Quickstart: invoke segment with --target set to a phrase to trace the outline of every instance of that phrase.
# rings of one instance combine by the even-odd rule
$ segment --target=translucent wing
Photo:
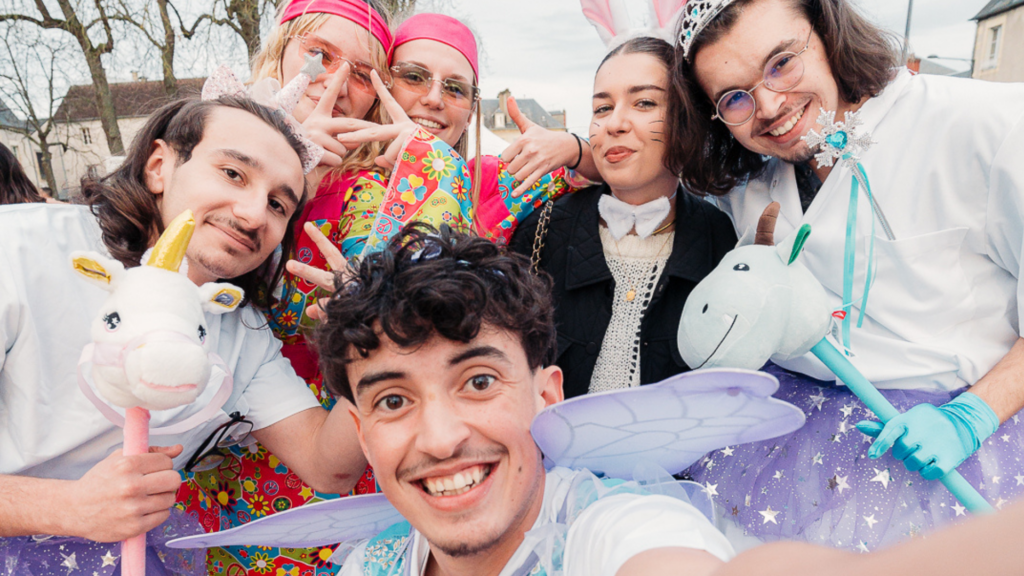
[[[376,535],[386,528],[403,520],[398,512],[382,494],[370,494],[330,500],[302,506],[268,516],[229,530],[187,537],[169,541],[168,546],[174,548],[193,548],[247,545],[269,546],[285,548],[301,548],[321,546],[368,538]]]
[[[805,417],[802,411],[793,405],[771,397],[778,387],[778,380],[763,372],[735,369],[707,369],[680,374],[657,384],[578,397],[545,409],[533,422],[531,430],[549,465],[602,472],[609,477],[630,478],[637,463],[643,460],[651,461],[673,474],[682,471],[709,451],[737,444],[767,439],[794,431],[803,425]]]

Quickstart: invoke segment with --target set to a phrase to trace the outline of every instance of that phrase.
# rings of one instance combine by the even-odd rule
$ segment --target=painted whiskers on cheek
[[[649,122],[649,124],[653,124],[664,123],[664,120],[657,120]],[[649,133],[653,134],[657,134],[660,135],[664,133],[661,131],[652,131]],[[654,138],[650,139],[655,142],[663,143],[663,141],[659,139]]]

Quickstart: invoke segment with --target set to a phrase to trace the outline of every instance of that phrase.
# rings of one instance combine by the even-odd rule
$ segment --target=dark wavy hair
[[[4,145],[0,143],[0,205],[8,204],[31,203],[45,202],[45,198],[41,196],[34,184],[30,181],[18,160],[11,150]]]
[[[301,159],[302,145],[279,114],[249,99],[234,97],[222,97],[214,100],[182,99],[166,104],[151,115],[130,146],[124,162],[112,173],[102,178],[83,178],[81,186],[83,203],[88,204],[98,219],[103,241],[113,257],[129,267],[138,265],[152,238],[163,232],[163,224],[156,197],[146,186],[145,168],[156,140],[163,140],[176,152],[178,166],[189,161],[193,150],[202,140],[206,123],[215,107],[226,107],[246,111],[280,132]],[[268,288],[276,286],[284,271],[285,257],[271,270],[272,256],[258,268],[236,278],[224,279],[242,288],[248,300],[265,309],[271,305]],[[302,199],[288,224],[281,246],[284,254],[290,254],[294,246],[294,224],[303,211],[306,184],[304,180]]]
[[[697,80],[692,64],[695,56],[701,49],[718,41],[730,30],[746,7],[756,0],[736,0],[721,12],[693,41],[689,59],[683,57],[681,45],[676,47],[676,65],[673,70],[670,99],[675,101],[674,131],[668,135],[669,169],[680,175],[684,186],[698,194],[723,195],[745,179],[759,175],[767,164],[767,158],[746,149],[735,140],[724,123],[711,119],[715,112],[715,107]],[[898,38],[870,22],[847,0],[787,0],[793,9],[812,24],[814,31],[824,44],[826,56],[842,100],[850,103],[878,95],[893,78],[895,68],[901,64]]]
[[[314,337],[327,387],[334,394],[355,401],[347,373],[348,364],[380,347],[382,334],[402,348],[412,348],[424,344],[436,334],[448,340],[465,343],[474,339],[485,325],[517,336],[523,347],[531,370],[550,365],[555,361],[556,342],[550,275],[532,275],[528,259],[482,238],[456,233],[446,226],[437,231],[425,224],[415,223],[409,225],[382,250],[365,256],[348,280],[337,275],[337,290],[326,304],[327,319],[318,328]]]

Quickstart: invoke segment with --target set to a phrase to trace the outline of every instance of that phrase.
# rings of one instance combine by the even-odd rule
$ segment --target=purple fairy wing
[[[531,431],[549,466],[561,466],[576,469],[584,468],[611,477],[630,479],[638,462],[650,461],[675,474],[690,466],[707,452],[728,446],[776,437],[796,430],[804,424],[805,416],[801,410],[789,403],[770,397],[779,387],[776,378],[764,372],[736,369],[707,369],[684,373],[655,384],[582,396],[548,407],[535,418]]]
[[[214,533],[191,536],[170,541],[167,545],[172,548],[196,548],[250,545],[295,548],[317,547],[373,537],[391,525],[401,522],[403,518],[381,493],[340,498],[305,505],[265,517],[235,528]]]

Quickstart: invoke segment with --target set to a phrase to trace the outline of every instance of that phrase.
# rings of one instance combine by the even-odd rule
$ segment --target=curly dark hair
[[[715,107],[696,78],[692,63],[696,55],[701,49],[718,41],[731,29],[745,8],[756,0],[735,0],[698,34],[691,46],[688,59],[683,57],[681,45],[676,47],[676,64],[673,70],[669,99],[675,104],[669,108],[678,112],[671,123],[678,129],[667,135],[668,168],[681,176],[682,183],[691,191],[700,194],[724,195],[745,179],[759,175],[767,165],[767,158],[746,149],[734,139],[725,123],[711,119],[715,112]],[[878,95],[893,78],[895,68],[901,64],[898,38],[867,20],[848,0],[787,0],[794,11],[808,20],[824,45],[825,53],[842,100],[850,103]]]
[[[151,115],[132,143],[122,164],[112,173],[102,178],[83,178],[81,186],[83,203],[88,204],[98,219],[103,241],[112,256],[127,267],[139,265],[152,237],[163,232],[163,224],[156,197],[147,187],[145,177],[146,164],[152,152],[153,143],[158,139],[166,142],[176,152],[178,165],[188,162],[195,147],[201,142],[210,113],[217,107],[233,108],[249,112],[282,134],[301,159],[302,145],[281,116],[270,109],[246,98],[225,96],[214,100],[182,99],[166,104]],[[225,280],[243,288],[247,300],[265,309],[271,304],[266,287],[276,286],[284,271],[285,258],[271,271],[272,256],[259,267],[239,277]],[[284,254],[290,254],[294,245],[294,224],[303,212],[306,183],[304,179],[302,199],[289,222],[281,246]]]
[[[556,343],[550,275],[532,275],[528,259],[482,238],[454,232],[445,225],[438,231],[424,224],[415,223],[409,225],[382,250],[364,257],[347,282],[337,276],[337,290],[326,305],[327,319],[318,327],[314,338],[326,384],[330,392],[354,402],[346,367],[359,356],[364,358],[380,346],[382,334],[402,348],[418,347],[437,335],[452,341],[466,343],[474,339],[485,325],[518,336],[532,371],[551,364],[555,361]]]

